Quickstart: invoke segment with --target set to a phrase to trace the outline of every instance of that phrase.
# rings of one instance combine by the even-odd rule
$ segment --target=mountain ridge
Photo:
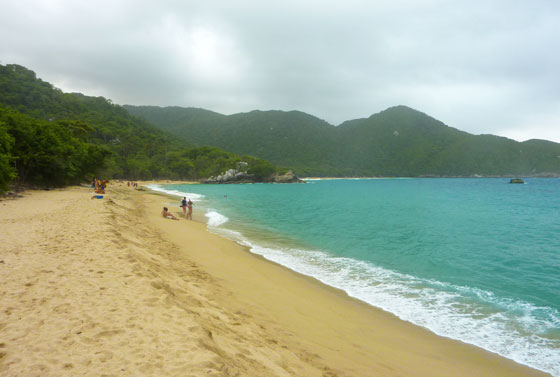
[[[128,111],[181,138],[186,138],[196,144],[213,145],[236,153],[251,154],[268,160],[281,166],[290,166],[298,175],[317,176],[470,176],[560,175],[560,157],[560,144],[550,141],[543,141],[534,139],[522,142],[494,135],[475,135],[452,127],[422,112],[404,105],[394,106],[364,118],[348,120],[335,126],[317,117],[300,111],[260,110],[221,116],[218,122],[206,117],[192,122],[185,115],[192,110],[175,106],[173,112],[183,113],[183,120],[171,119],[164,108],[151,112],[142,107],[123,105]]]

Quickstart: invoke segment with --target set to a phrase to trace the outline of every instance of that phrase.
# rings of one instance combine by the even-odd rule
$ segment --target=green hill
[[[305,113],[294,111],[256,111],[227,116],[201,109],[179,108],[140,107],[124,105],[130,113],[141,117],[181,138],[185,137],[197,144],[212,145],[237,153],[251,154],[268,160],[278,165],[292,167],[298,175],[337,176],[500,176],[518,175],[523,176],[560,174],[560,144],[541,140],[532,140],[522,143],[502,137],[490,135],[473,135],[453,128],[425,114],[405,106],[396,106],[366,118],[347,121],[336,127]]]
[[[18,65],[0,65],[0,191],[5,190],[8,183],[15,179],[22,183],[44,186],[76,183],[97,174],[107,178],[142,179],[168,178],[177,179],[197,179],[219,174],[225,170],[236,167],[239,161],[249,162],[249,169],[262,174],[278,170],[269,163],[254,157],[237,155],[212,147],[193,148],[193,144],[186,138],[179,139],[142,119],[129,114],[125,109],[102,97],[92,97],[77,93],[65,93],[38,78],[33,71]]]
[[[272,161],[276,164],[296,170],[301,174],[312,174],[330,175],[337,166],[329,161],[329,155],[323,152],[335,143],[334,127],[326,122],[305,113],[297,111],[286,112],[280,111],[255,111],[227,116],[201,109],[173,107],[138,107],[126,105],[123,107],[134,115],[144,118],[162,129],[182,138],[187,138],[198,145],[213,145],[235,153],[254,155]]]

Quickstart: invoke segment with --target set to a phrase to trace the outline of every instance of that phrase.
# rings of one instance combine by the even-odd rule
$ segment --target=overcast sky
[[[367,117],[394,105],[406,105],[421,111],[451,126],[474,134],[489,133],[508,137],[521,141],[536,137],[560,142],[560,0],[532,0],[386,0],[245,0],[151,1],[129,0],[88,1],[70,0],[0,0],[0,64],[21,64],[36,72],[37,76],[63,90],[105,97],[118,104],[199,107],[226,114],[256,110],[301,110],[337,125],[345,120]]]

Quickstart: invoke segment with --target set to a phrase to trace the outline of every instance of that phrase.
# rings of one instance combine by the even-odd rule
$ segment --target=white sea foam
[[[209,227],[218,227],[222,225],[228,221],[229,219],[225,216],[214,210],[209,209],[205,215],[208,219],[207,223]]]
[[[171,190],[164,188],[159,185],[155,184],[148,184],[150,185],[146,185],[146,187],[154,191],[162,192],[168,194],[180,197],[186,197],[194,202],[200,201],[200,200],[204,199],[205,196],[201,194],[192,193],[176,190]]]
[[[313,277],[326,284],[344,290],[351,296],[392,313],[402,319],[431,330],[436,334],[473,344],[521,363],[550,373],[555,376],[560,376],[560,365],[559,340],[534,335],[546,329],[560,328],[560,312],[550,308],[539,308],[529,303],[495,297],[491,292],[419,278],[378,267],[367,262],[341,257],[334,257],[321,251],[271,247],[266,247],[249,240],[240,233],[212,225],[212,231],[234,240],[250,248],[252,252],[300,273]]]

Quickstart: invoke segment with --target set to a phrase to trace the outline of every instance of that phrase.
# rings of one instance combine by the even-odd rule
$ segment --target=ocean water
[[[506,179],[345,179],[341,180],[312,180],[305,184],[191,185],[155,186],[151,188],[190,198],[195,202],[195,211],[203,211],[207,217],[209,229],[249,247],[253,252],[301,273],[312,276],[327,284],[344,290],[351,296],[395,314],[402,319],[427,328],[440,335],[470,343],[532,367],[560,376],[560,179],[527,179],[525,184],[509,184]]]

